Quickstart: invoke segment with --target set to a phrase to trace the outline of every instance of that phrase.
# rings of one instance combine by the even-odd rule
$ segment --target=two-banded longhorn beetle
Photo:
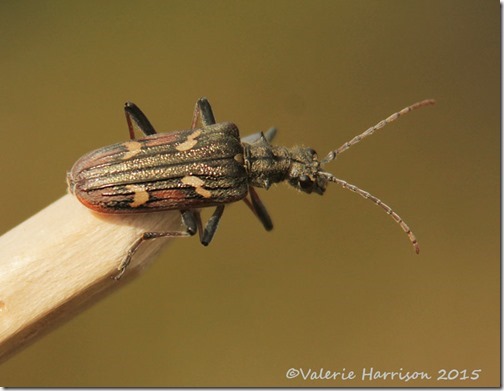
[[[271,230],[273,225],[269,215],[254,189],[258,187],[267,189],[274,183],[286,181],[294,187],[306,193],[324,194],[328,182],[334,182],[372,201],[383,208],[407,234],[417,254],[420,250],[415,236],[401,217],[382,201],[365,191],[336,177],[322,169],[325,164],[335,159],[338,155],[384,126],[414,109],[433,104],[434,100],[423,100],[393,114],[328,154],[325,158],[319,161],[316,153],[312,148],[274,146],[269,143],[275,134],[275,129],[247,137],[241,140],[237,126],[229,122],[216,123],[211,107],[205,97],[196,102],[191,129],[158,134],[142,111],[133,103],[126,103],[125,112],[131,140],[98,149],[87,154],[78,160],[67,175],[69,191],[73,194],[87,207],[101,213],[116,214],[144,213],[165,210],[180,210],[182,221],[188,230],[180,232],[145,232],[131,247],[118,269],[119,273],[115,278],[120,278],[140,245],[146,240],[163,237],[188,236],[199,233],[200,242],[207,246],[212,239],[226,205],[242,199],[261,222],[266,230]],[[214,207],[215,211],[203,229],[199,208]],[[137,127],[146,137],[135,139],[134,132]]]

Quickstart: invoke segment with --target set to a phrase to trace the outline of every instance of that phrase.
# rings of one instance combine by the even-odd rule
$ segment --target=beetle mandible
[[[205,246],[211,242],[226,205],[242,199],[269,232],[273,227],[272,220],[254,188],[258,187],[268,189],[272,184],[285,181],[302,192],[323,195],[328,183],[333,182],[356,193],[382,207],[407,234],[416,252],[420,253],[416,237],[402,218],[387,205],[371,194],[323,170],[323,166],[351,147],[401,116],[415,109],[433,104],[435,100],[427,99],[409,106],[381,121],[336,149],[331,151],[320,161],[314,149],[297,146],[290,148],[269,144],[275,133],[275,129],[240,139],[239,131],[236,125],[230,122],[216,123],[211,107],[206,98],[200,98],[195,105],[191,129],[167,133],[157,133],[144,113],[134,104],[128,101],[125,105],[125,113],[130,135],[130,141],[103,147],[81,157],[67,174],[68,189],[85,206],[97,212],[109,214],[122,214],[154,212],[164,210],[179,210],[187,231],[175,232],[146,232],[134,242],[118,269],[117,280],[122,276],[136,251],[144,241],[162,237],[189,236],[199,233],[200,242]],[[200,208],[216,207],[204,228],[200,216]],[[144,138],[134,139],[136,127],[144,134]]]

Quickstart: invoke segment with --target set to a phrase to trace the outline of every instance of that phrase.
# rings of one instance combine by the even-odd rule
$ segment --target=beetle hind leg
[[[167,231],[165,232],[144,232],[133,244],[128,251],[126,256],[118,268],[119,272],[116,276],[112,277],[116,280],[119,280],[125,272],[133,257],[140,247],[143,242],[149,240],[165,237],[184,237],[191,236],[191,233],[186,231]]]
[[[199,128],[203,128],[209,125],[212,125],[216,123],[214,115],[211,107],[208,101],[205,97],[201,97],[196,103],[193,115],[192,125],[191,128],[194,129]]]
[[[135,139],[135,129],[140,130],[145,136],[151,135],[157,133],[152,125],[144,113],[140,109],[138,106],[131,102],[126,102],[124,109],[130,135],[130,139],[133,140]]]
[[[211,241],[216,231],[224,210],[225,205],[220,205],[219,204],[203,229],[202,225],[200,213],[198,210],[187,210],[181,211],[181,216],[183,224],[187,227],[185,231],[145,232],[136,240],[130,248],[125,258],[118,268],[119,272],[116,276],[112,277],[116,280],[119,280],[125,272],[133,257],[143,243],[148,240],[167,237],[186,237],[195,235],[198,231],[200,242],[206,247]]]

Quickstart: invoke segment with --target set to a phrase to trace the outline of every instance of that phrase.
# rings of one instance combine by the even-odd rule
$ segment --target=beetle
[[[166,210],[180,210],[181,218],[186,230],[179,232],[145,232],[133,244],[118,269],[117,280],[122,276],[136,251],[144,241],[161,237],[190,236],[199,233],[200,242],[205,246],[211,242],[226,205],[242,199],[269,232],[273,227],[272,221],[254,187],[269,189],[272,184],[285,181],[303,193],[323,195],[330,181],[356,193],[382,207],[401,227],[408,236],[416,253],[420,253],[416,237],[401,217],[382,201],[369,193],[323,170],[323,166],[351,147],[401,116],[415,109],[433,104],[435,100],[429,99],[418,102],[391,115],[326,155],[323,159],[319,160],[314,149],[297,146],[290,148],[269,144],[275,133],[275,129],[240,139],[239,129],[231,122],[216,123],[211,106],[206,98],[201,98],[196,102],[191,129],[169,133],[157,133],[145,114],[134,103],[126,102],[124,109],[130,136],[129,141],[100,148],[81,157],[67,174],[68,190],[85,206],[99,213],[117,214],[145,213]],[[200,208],[216,207],[204,228],[201,221]],[[146,137],[135,139],[135,129],[140,130]]]

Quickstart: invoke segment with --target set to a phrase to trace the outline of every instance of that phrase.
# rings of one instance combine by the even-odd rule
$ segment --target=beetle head
[[[317,153],[312,148],[296,147],[292,151],[292,162],[289,171],[288,181],[292,186],[301,191],[310,194],[311,192],[322,195],[325,191],[328,183],[326,176],[321,171],[321,164],[317,157]]]

